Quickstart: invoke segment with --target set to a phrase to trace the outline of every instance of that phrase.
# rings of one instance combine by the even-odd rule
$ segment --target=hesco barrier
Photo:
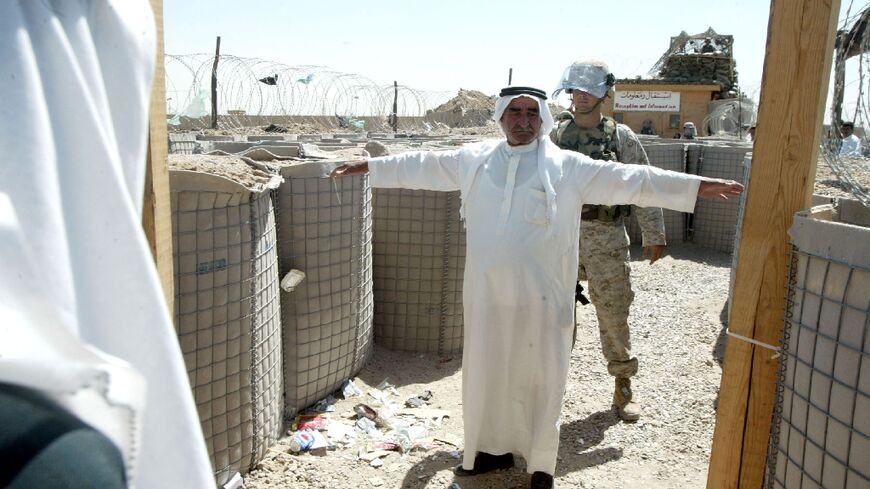
[[[373,195],[373,251],[373,281],[375,300],[374,319],[375,341],[389,349],[446,354],[461,351],[463,335],[462,284],[465,261],[465,231],[459,219],[459,192],[443,192],[397,189],[375,189]]]
[[[367,175],[331,179],[326,176],[336,164],[320,163],[306,163],[280,168],[284,181],[275,194],[278,225],[280,274],[282,278],[292,270],[302,271],[306,276],[291,292],[281,291],[284,340],[285,415],[290,416],[326,396],[359,371],[372,352],[372,298],[371,191]]]
[[[246,473],[258,463],[281,434],[282,361],[275,223],[269,192],[254,192],[240,184],[221,177],[192,171],[169,171],[174,249],[176,327],[218,486],[223,485],[237,472]]]
[[[782,357],[771,439],[766,488],[870,488],[870,415],[870,362],[867,357],[870,344],[870,267],[870,210],[853,201],[840,200],[837,209],[829,205],[798,213],[791,229],[792,248],[785,321],[782,342]]]
[[[723,252],[732,253],[734,244],[739,206],[739,199],[718,200],[710,199],[699,199],[693,215],[689,219],[691,241],[700,246]],[[687,172],[707,177],[731,179],[744,183],[744,156],[751,151],[751,146],[745,142],[731,145],[689,145]]]
[[[752,160],[752,152],[748,152],[744,155],[743,166],[743,174],[740,180],[744,185],[744,191],[739,195],[737,216],[735,224],[733,247],[730,271],[729,276],[729,288],[727,302],[727,323],[730,324],[731,309],[733,302],[733,292],[736,275],[736,271],[739,258],[742,234],[742,226],[745,213],[746,200],[749,193],[749,189]]]
[[[663,169],[680,172],[686,172],[686,159],[687,145],[680,143],[652,143],[643,145],[651,165]],[[683,242],[686,238],[686,213],[675,211],[668,209],[663,209],[663,215],[667,242],[670,244]],[[633,209],[627,228],[632,243],[642,244],[642,232],[637,220],[636,214]]]

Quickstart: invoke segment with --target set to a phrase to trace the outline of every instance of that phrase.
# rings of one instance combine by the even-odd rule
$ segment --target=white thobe
[[[141,222],[148,129],[148,113],[155,58],[155,24],[149,3],[143,0],[11,0],[0,2],[0,92],[5,97],[0,112],[0,264],[0,381],[37,389],[109,437],[122,451],[131,488],[214,488],[211,466],[179,345]]]
[[[574,321],[574,287],[577,277],[580,212],[582,204],[632,204],[645,207],[662,207],[688,212],[693,210],[699,184],[697,177],[636,165],[625,165],[596,161],[577,153],[551,149],[562,162],[561,179],[555,183],[555,215],[548,214],[547,195],[538,167],[542,158],[538,144],[553,145],[549,140],[540,139],[530,145],[512,148],[504,142],[472,145],[454,151],[409,153],[370,160],[371,185],[377,187],[441,190],[461,190],[467,231],[467,248],[463,292],[464,321],[463,410],[465,447],[463,466],[471,470],[477,451],[495,454],[515,453],[527,459],[527,471],[554,474],[559,440],[559,418],[570,359]]]

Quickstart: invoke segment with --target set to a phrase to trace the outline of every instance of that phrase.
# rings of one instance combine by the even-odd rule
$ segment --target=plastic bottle
[[[308,430],[300,430],[295,432],[289,441],[289,447],[291,452],[298,453],[309,449],[314,444],[314,435]]]

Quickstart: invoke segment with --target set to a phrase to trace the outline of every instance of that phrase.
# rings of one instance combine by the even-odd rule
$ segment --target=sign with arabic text
[[[658,112],[680,112],[680,92],[662,91],[615,91],[613,111],[618,112],[639,111]]]

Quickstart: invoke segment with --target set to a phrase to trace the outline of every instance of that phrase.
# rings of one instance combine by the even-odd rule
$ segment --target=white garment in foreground
[[[577,277],[580,210],[583,203],[612,205],[623,204],[669,208],[692,213],[700,181],[695,177],[644,166],[598,162],[580,154],[559,150],[549,139],[540,138],[529,146],[511,148],[505,142],[471,145],[455,151],[412,153],[369,160],[372,186],[378,187],[461,191],[467,228],[467,251],[463,290],[464,324],[463,379],[463,413],[465,430],[464,467],[471,470],[477,450],[493,454],[516,453],[526,458],[528,472],[542,471],[554,475],[559,439],[559,418],[569,364],[574,318],[574,290]],[[562,175],[555,183],[555,216],[548,216],[547,194],[540,175]],[[548,172],[539,172],[538,163],[545,154],[553,157]]]
[[[148,110],[155,55],[155,25],[149,2],[141,0],[11,0],[0,3],[0,118],[0,259],[5,266],[0,278],[0,380],[41,389],[107,435],[122,448],[131,486],[142,488],[207,488],[215,485],[182,357],[141,225]]]

